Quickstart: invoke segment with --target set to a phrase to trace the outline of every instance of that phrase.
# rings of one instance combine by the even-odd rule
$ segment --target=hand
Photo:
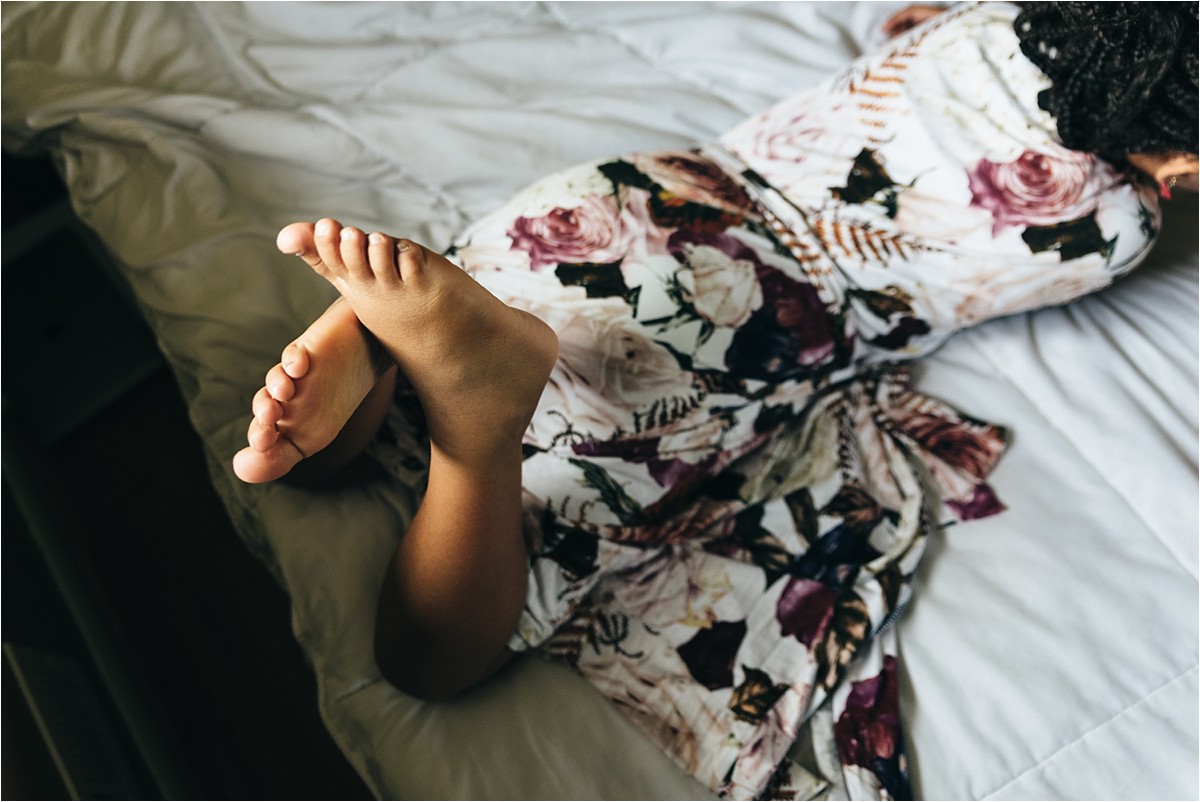
[[[942,12],[945,7],[934,5],[926,5],[916,4],[907,7],[892,15],[882,26],[883,31],[889,38],[893,38],[921,24]]]

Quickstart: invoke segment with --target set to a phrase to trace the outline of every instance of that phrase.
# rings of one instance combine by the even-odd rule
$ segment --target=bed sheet
[[[272,248],[274,231],[287,222],[326,215],[444,246],[461,227],[540,175],[585,159],[709,140],[747,115],[831,72],[880,38],[877,25],[900,3],[733,4],[649,3],[3,4],[3,133],[6,148],[50,150],[67,178],[75,209],[115,253],[184,390],[193,422],[205,443],[215,483],[248,546],[274,570],[293,600],[293,627],[318,676],[320,710],[336,740],[378,796],[442,798],[704,798],[707,792],[660,755],[592,689],[562,666],[527,658],[479,690],[447,705],[415,703],[380,681],[370,650],[373,607],[382,568],[415,505],[415,489],[393,481],[319,493],[239,484],[227,460],[244,440],[247,401],[282,348],[333,296],[327,284]],[[1170,209],[1169,237],[1135,276],[1078,305],[995,322],[953,340],[917,372],[922,389],[1015,430],[1015,442],[993,482],[1009,512],[933,535],[915,598],[899,628],[904,666],[903,700],[918,792],[929,798],[1188,798],[1197,796],[1197,291],[1196,206]]]

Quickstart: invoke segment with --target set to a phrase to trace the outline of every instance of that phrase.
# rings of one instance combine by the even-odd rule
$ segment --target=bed
[[[317,676],[321,717],[352,764],[379,798],[711,798],[711,793],[671,763],[593,689],[563,665],[528,656],[462,699],[436,705],[407,698],[381,680],[370,649],[375,599],[384,566],[416,506],[421,470],[407,407],[400,403],[374,452],[388,476],[318,493],[281,485],[247,486],[233,478],[229,458],[245,441],[248,401],[281,350],[333,297],[329,285],[272,246],[282,224],[326,216],[445,248],[456,231],[538,176],[590,158],[710,140],[746,116],[831,72],[883,38],[878,28],[897,3],[517,3],[3,4],[3,142],[10,152],[50,152],[67,183],[74,210],[112,252],[178,381],[207,452],[211,476],[242,538],[291,595],[294,631]],[[915,790],[924,798],[1196,798],[1197,794],[1197,209],[1194,196],[1168,204],[1164,236],[1144,267],[1118,285],[1072,306],[1009,317],[960,335],[915,370],[919,388],[1015,432],[992,483],[1008,512],[935,532],[900,628],[902,699]]]

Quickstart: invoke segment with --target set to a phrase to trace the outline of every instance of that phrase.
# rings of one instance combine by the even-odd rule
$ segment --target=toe
[[[252,410],[255,420],[267,426],[273,426],[281,420],[283,415],[283,406],[271,396],[268,390],[264,387],[259,390],[252,402]]]
[[[352,227],[343,228],[340,234],[340,252],[342,260],[351,276],[359,280],[363,280],[372,277],[366,253],[366,236],[359,230]]]
[[[316,223],[314,230],[316,251],[322,261],[332,274],[339,276],[345,273],[345,266],[342,261],[340,247],[340,234],[342,227],[335,219],[323,218]]]
[[[249,448],[243,449],[233,457],[233,468],[236,475],[242,480],[249,483],[259,483],[272,481],[285,475],[299,462],[303,459],[303,455],[286,439],[280,439],[275,447],[262,452]]]
[[[395,252],[395,241],[389,236],[376,232],[371,234],[369,238],[368,253],[369,264],[372,272],[378,280],[385,282],[399,282],[400,274],[397,268]]]
[[[404,239],[396,241],[396,259],[398,263],[400,276],[405,282],[414,280],[420,276],[425,269],[426,261],[425,249],[421,245]]]
[[[319,274],[326,276],[328,271],[316,250],[314,224],[301,222],[291,224],[283,228],[277,236],[276,245],[281,252],[300,257],[304,261]]]
[[[282,365],[276,365],[267,374],[264,382],[266,390],[275,400],[286,403],[292,399],[295,394],[295,383],[284,370]]]
[[[256,452],[264,452],[275,446],[279,439],[279,434],[274,426],[266,426],[254,418],[250,423],[247,433],[247,441],[250,449]]]
[[[300,343],[293,342],[286,347],[282,353],[280,365],[286,375],[293,379],[299,379],[307,374],[310,364],[308,351]]]

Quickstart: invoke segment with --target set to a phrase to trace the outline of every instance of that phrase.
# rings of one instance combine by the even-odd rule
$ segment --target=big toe
[[[281,252],[292,255],[315,254],[315,247],[314,224],[306,222],[297,222],[284,227],[277,236],[276,243],[277,247]]]
[[[297,342],[293,342],[284,349],[281,358],[280,367],[287,376],[293,379],[299,379],[307,374],[310,364],[309,355],[307,349]]]
[[[266,451],[259,452],[248,447],[238,452],[233,459],[234,474],[245,483],[261,483],[273,481],[284,476],[303,459],[303,455],[285,438],[280,438],[276,445]]]

